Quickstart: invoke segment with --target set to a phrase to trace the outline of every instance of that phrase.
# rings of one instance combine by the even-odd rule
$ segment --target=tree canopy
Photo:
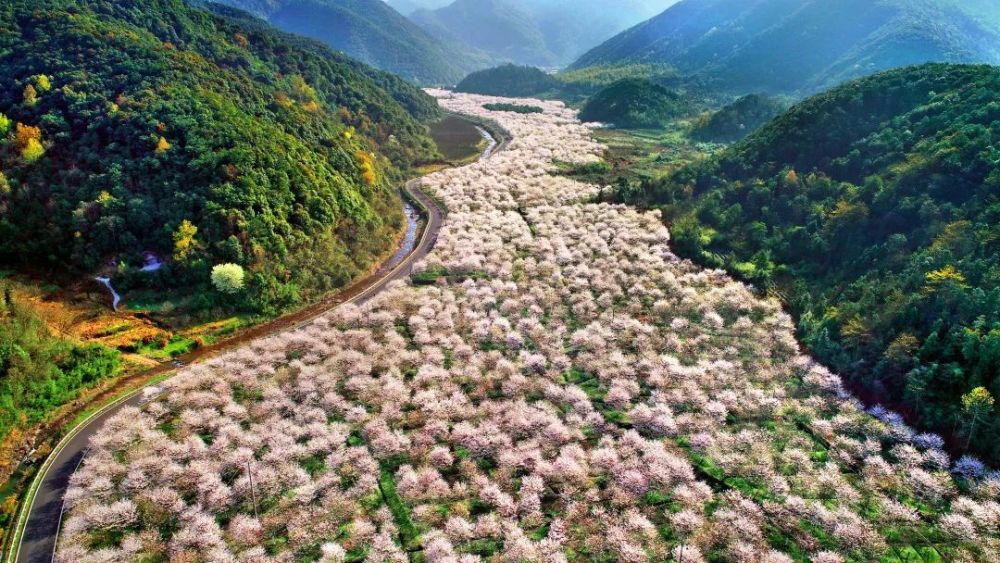
[[[1000,137],[1000,70],[994,67],[932,64],[892,71],[856,81],[802,102],[720,156],[691,166],[662,181],[647,182],[642,197],[666,211],[678,251],[709,265],[722,266],[784,298],[798,317],[800,336],[819,358],[853,380],[867,398],[903,407],[926,426],[948,432],[957,428],[956,444],[967,441],[993,463],[1000,463],[1000,417],[994,408],[970,420],[961,398],[978,387],[1000,396],[1000,153],[997,148]]]
[[[9,262],[70,267],[81,272],[96,271],[112,261],[127,273],[142,265],[142,252],[178,257],[159,272],[159,284],[193,292],[207,288],[211,264],[231,261],[247,268],[247,289],[240,305],[258,311],[276,311],[317,292],[340,286],[363,271],[390,246],[402,220],[395,184],[408,164],[435,156],[435,149],[418,119],[438,116],[433,99],[398,79],[355,62],[314,42],[287,36],[243,15],[227,17],[197,9],[180,0],[55,0],[41,5],[29,0],[13,0],[0,9],[0,110],[14,130],[0,148],[0,166],[9,187],[0,194],[0,258]]]

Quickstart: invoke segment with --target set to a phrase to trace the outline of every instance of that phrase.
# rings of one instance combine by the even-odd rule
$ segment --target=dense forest
[[[43,421],[53,409],[75,398],[82,388],[93,385],[105,378],[115,375],[121,368],[120,352],[98,345],[78,345],[53,335],[40,319],[13,298],[9,286],[0,288],[0,443],[6,443],[12,432]],[[8,475],[8,464],[19,460],[5,457],[0,460],[0,474]]]
[[[444,41],[432,36],[380,0],[216,0],[222,4],[245,10],[265,19],[282,30],[316,39],[361,61],[418,83],[431,85],[452,84],[471,70],[488,66],[490,58],[453,42]]]
[[[817,92],[850,79],[901,66],[931,62],[1000,63],[1000,21],[995,16],[995,0],[767,0],[683,0],[652,19],[627,30],[591,50],[571,65],[571,69],[632,63],[652,63],[672,65],[682,74],[711,84],[714,89],[740,95],[752,92],[806,94]]]
[[[691,136],[694,140],[725,143],[739,141],[755,131],[785,110],[787,106],[779,100],[765,95],[750,94],[740,98],[715,112],[707,113],[697,120],[691,131]]]
[[[690,109],[684,97],[648,80],[636,78],[628,78],[614,83],[590,97],[580,111],[580,119],[584,121],[607,123],[623,128],[661,128]]]
[[[497,67],[483,70],[472,73],[456,85],[455,91],[460,92],[486,95],[512,97],[533,97],[556,91],[562,85],[557,79],[549,74],[535,67],[508,64]]]
[[[181,0],[55,0],[42,6],[31,0],[15,0],[0,6],[0,126],[6,134],[0,150],[0,260],[64,272],[66,264],[79,273],[116,269],[116,282],[127,288],[135,282],[196,297],[191,307],[231,306],[269,314],[349,281],[389,248],[402,222],[396,186],[403,166],[437,155],[424,127],[410,112],[428,119],[438,114],[432,99],[401,80],[369,68],[317,44],[278,33],[261,24],[248,25],[191,7]],[[210,269],[222,263],[233,263],[246,270],[245,287],[210,286]],[[170,258],[165,268],[153,275],[138,272],[144,250]]]
[[[913,415],[922,425],[949,434],[958,448],[969,446],[994,465],[1000,463],[1000,420],[993,402],[1000,393],[1000,152],[997,148],[1000,135],[1000,68],[934,64],[897,70],[852,82],[801,103],[716,158],[689,167],[662,181],[647,182],[639,198],[663,208],[679,251],[706,264],[730,269],[753,283],[784,297],[797,318],[801,338],[821,360],[852,380],[863,397],[875,402],[887,402]]]

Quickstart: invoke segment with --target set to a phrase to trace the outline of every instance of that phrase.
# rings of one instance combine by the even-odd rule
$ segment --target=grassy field
[[[687,137],[690,126],[689,120],[678,120],[661,130],[596,129],[593,134],[596,139],[607,147],[602,163],[580,166],[563,166],[563,174],[582,181],[612,188],[601,193],[602,198],[611,199],[619,190],[638,189],[642,182],[660,178],[690,163],[704,158],[721,149],[723,145],[696,142]]]
[[[472,121],[455,116],[448,116],[430,126],[431,137],[437,144],[440,152],[445,159],[450,162],[464,162],[475,158],[482,153],[486,145],[486,141]]]

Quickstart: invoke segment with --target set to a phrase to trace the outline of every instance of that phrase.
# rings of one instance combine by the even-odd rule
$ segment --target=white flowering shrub
[[[521,101],[545,109],[541,114],[490,113],[483,104],[510,101],[436,91],[446,109],[495,119],[514,136],[509,148],[486,161],[429,176],[423,184],[449,211],[434,252],[418,267],[420,284],[396,283],[364,307],[344,306],[306,326],[186,369],[166,384],[167,393],[142,410],[124,409],[93,440],[91,452],[71,482],[57,560],[67,562],[126,560],[215,561],[565,561],[842,561],[987,560],[1000,551],[1000,477],[965,460],[956,474],[937,437],[915,434],[890,412],[867,410],[843,389],[839,378],[800,352],[788,314],[719,271],[704,271],[672,255],[660,216],[616,205],[589,203],[600,188],[553,175],[556,162],[593,162],[602,151],[572,112],[554,101]]]

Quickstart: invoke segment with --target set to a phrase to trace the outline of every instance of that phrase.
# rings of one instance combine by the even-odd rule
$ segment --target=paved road
[[[426,224],[420,239],[411,253],[388,273],[377,272],[333,296],[299,312],[248,330],[236,338],[214,346],[208,346],[144,373],[143,378],[167,372],[200,359],[234,348],[251,340],[298,327],[343,303],[363,303],[378,294],[392,281],[408,278],[415,263],[426,257],[434,246],[445,215],[431,198],[419,189],[420,179],[407,182],[406,191],[427,210]],[[18,548],[16,563],[51,563],[61,522],[63,498],[70,479],[86,454],[90,438],[102,428],[104,422],[115,415],[122,407],[142,405],[146,395],[141,391],[88,421],[60,450],[45,474],[30,508],[24,534]],[[483,159],[488,158],[506,145],[507,139],[497,149],[494,143],[483,155]]]

